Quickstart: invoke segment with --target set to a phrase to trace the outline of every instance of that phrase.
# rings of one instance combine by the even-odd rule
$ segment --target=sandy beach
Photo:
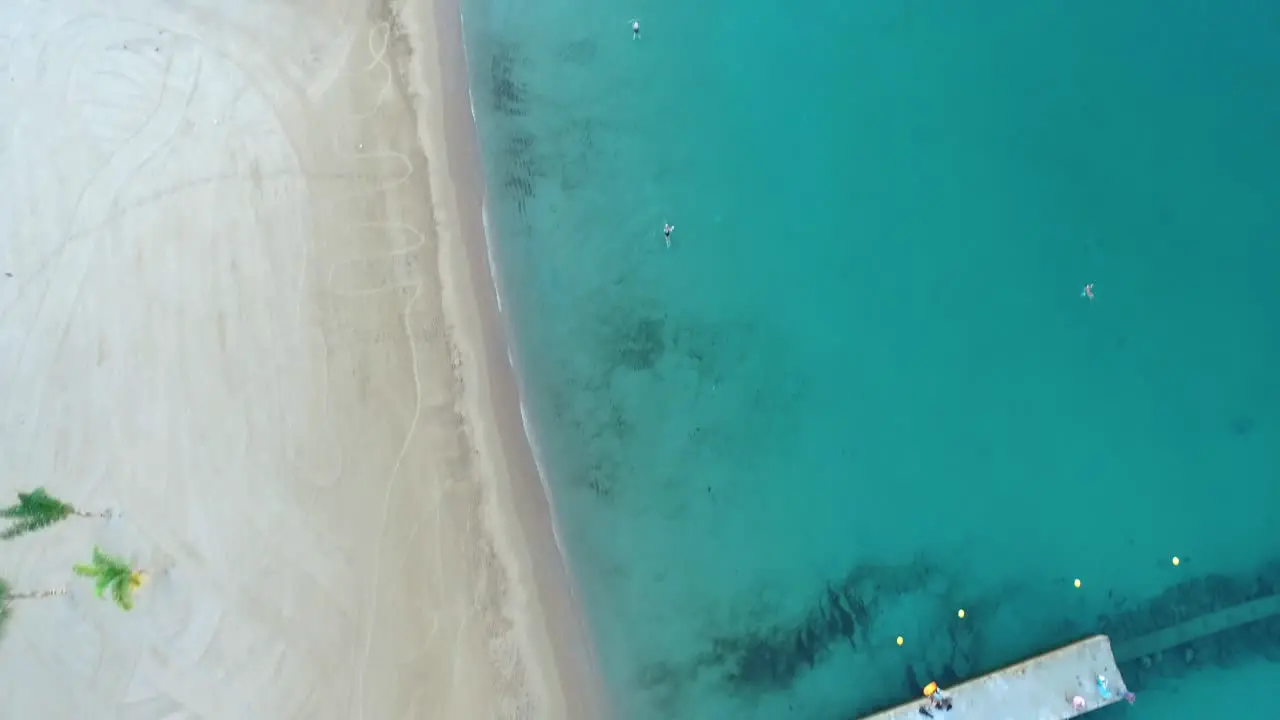
[[[0,545],[0,575],[19,591],[67,587],[66,596],[16,602],[0,647],[0,689],[6,718],[601,718],[594,663],[518,417],[518,397],[484,259],[480,174],[467,97],[456,4],[355,0],[68,0],[58,3],[11,2],[0,10],[0,342],[0,501],[38,486],[87,510],[115,510],[112,520],[77,518]],[[70,572],[97,544],[151,573],[132,613],[118,610]]]

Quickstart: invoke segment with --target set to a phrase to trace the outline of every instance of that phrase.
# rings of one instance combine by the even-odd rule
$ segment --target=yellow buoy
[[[958,610],[957,616],[962,619],[965,617],[965,611],[963,608]]]
[[[1080,579],[1076,578],[1073,583],[1075,588],[1080,588],[1082,583]]]
[[[1180,564],[1180,558],[1176,556],[1175,555],[1172,559],[1172,565],[1177,566]]]
[[[923,688],[923,693],[925,697],[932,696],[936,692],[938,688],[936,682],[931,682]]]
[[[902,636],[897,636],[896,641],[897,646],[902,646],[904,642],[904,640]]]

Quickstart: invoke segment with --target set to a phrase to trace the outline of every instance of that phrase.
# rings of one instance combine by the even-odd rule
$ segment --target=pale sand
[[[77,519],[0,546],[0,574],[21,590],[67,585],[68,596],[18,602],[0,648],[0,715],[7,718],[600,718],[598,681],[520,426],[479,233],[479,179],[453,7],[416,0],[400,14],[360,0],[71,0],[41,4],[11,0],[0,5],[0,267],[0,317],[0,500],[36,485],[88,509],[114,508],[124,515],[109,521]],[[133,613],[119,612],[69,572],[97,543],[152,572]]]

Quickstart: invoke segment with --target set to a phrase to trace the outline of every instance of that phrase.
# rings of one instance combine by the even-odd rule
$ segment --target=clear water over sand
[[[1267,2],[1012,3],[826,2],[646,2],[639,9],[575,0],[465,0],[466,32],[503,298],[567,553],[583,594],[613,700],[624,718],[844,718],[909,698],[924,682],[970,676],[1099,630],[1111,634],[1121,656],[1137,637],[1280,591],[1280,550],[1273,518],[1280,501],[1280,323],[1280,224],[1273,201],[1280,176],[1280,6]],[[1252,706],[1251,688],[1280,685],[1280,618],[1266,614],[1258,623],[1133,659],[1122,666],[1140,700],[1112,717],[1211,717]],[[660,235],[664,221],[677,226],[669,250]],[[631,17],[642,20],[643,39],[630,39]]]

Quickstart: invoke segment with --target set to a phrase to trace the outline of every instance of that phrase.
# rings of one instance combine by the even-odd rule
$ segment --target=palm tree
[[[67,594],[67,589],[59,588],[41,591],[16,593],[12,591],[9,583],[0,577],[0,635],[3,635],[4,627],[10,615],[10,605],[14,600],[31,599],[38,599]]]
[[[120,608],[127,611],[133,608],[132,592],[142,586],[146,579],[146,573],[133,568],[123,559],[104,553],[95,545],[90,565],[75,564],[73,571],[79,576],[96,578],[95,592],[101,599],[105,590],[110,589],[112,598]]]
[[[0,510],[0,518],[8,518],[15,521],[0,534],[0,539],[12,539],[52,525],[73,515],[83,517],[108,518],[112,516],[109,510],[95,513],[80,510],[47,494],[43,488],[38,488],[29,493],[18,492],[18,504]]]

